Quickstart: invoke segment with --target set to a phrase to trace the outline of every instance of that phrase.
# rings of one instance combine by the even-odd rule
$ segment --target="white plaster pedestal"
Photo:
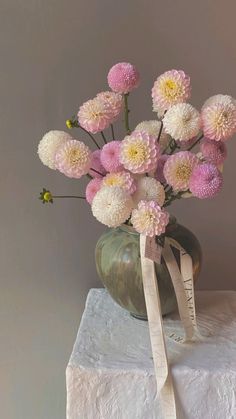
[[[157,396],[148,327],[147,322],[134,319],[114,302],[104,289],[92,289],[88,295],[86,306],[72,354],[66,371],[67,385],[67,419],[162,419],[159,401]],[[201,333],[209,336],[204,338],[203,342],[185,345],[177,343],[167,338],[168,358],[172,373],[177,405],[178,419],[236,419],[236,292],[230,291],[201,291],[196,293],[196,303],[198,323]],[[177,315],[171,315],[164,319],[164,326],[166,330],[178,330],[181,326]]]

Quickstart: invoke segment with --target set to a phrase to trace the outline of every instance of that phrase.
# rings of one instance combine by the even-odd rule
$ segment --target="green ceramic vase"
[[[95,253],[97,272],[103,284],[110,294],[113,299],[122,307],[130,312],[132,316],[142,319],[147,319],[146,307],[145,302],[142,279],[139,244],[139,235],[133,228],[126,225],[123,225],[117,228],[110,229],[101,236],[97,243]],[[177,223],[175,218],[171,216],[171,220],[166,230],[166,236],[174,239],[191,255],[193,262],[194,281],[196,281],[200,271],[201,265],[201,248],[199,242],[192,232],[183,226]],[[176,298],[170,276],[166,266],[162,258],[161,264],[155,264],[156,273],[160,295],[162,314],[163,316],[173,311],[177,308]]]

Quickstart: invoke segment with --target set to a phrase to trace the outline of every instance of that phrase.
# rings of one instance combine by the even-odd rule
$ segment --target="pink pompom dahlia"
[[[170,156],[166,162],[164,166],[163,173],[167,183],[172,187],[174,191],[186,191],[189,187],[189,182],[193,169],[199,162],[199,161],[195,154],[188,151],[182,151]]]
[[[156,138],[144,132],[133,132],[130,136],[126,136],[121,143],[120,154],[120,160],[124,167],[128,170],[133,173],[140,173],[140,174],[154,170],[156,167],[157,161],[160,155],[160,146],[156,142]]]
[[[132,195],[135,191],[136,189],[136,185],[135,181],[129,172],[125,171],[120,171],[122,172],[108,173],[103,179],[103,185],[106,186],[116,186],[120,187],[125,190],[130,194]]]
[[[217,142],[213,140],[203,139],[200,144],[200,150],[204,159],[208,162],[209,162],[217,166],[221,165],[225,160],[227,156],[227,149],[225,144],[221,141],[217,141]]]
[[[82,105],[79,110],[78,115],[78,121],[81,126],[88,131],[94,134],[102,131],[108,127],[112,123],[114,119],[114,112],[110,105],[102,101],[98,98],[93,98],[95,99],[89,100]]]
[[[96,179],[92,179],[87,185],[86,190],[86,198],[87,202],[91,205],[94,198],[96,194],[100,189],[102,185],[102,179],[98,178],[94,178]]]
[[[120,114],[123,108],[123,106],[124,104],[122,95],[111,91],[104,91],[106,92],[101,92],[97,94],[97,98],[102,102],[109,106],[110,106],[111,109],[113,113],[113,121],[115,121]]]
[[[179,70],[171,70],[167,71],[157,78],[152,89],[153,110],[159,113],[169,109],[173,105],[187,101],[190,96],[191,89],[190,82],[190,77],[186,75],[183,71]]]
[[[108,77],[107,76],[109,86],[113,91],[119,93],[126,94],[130,92],[139,85],[140,79],[139,73],[135,66],[129,63],[123,62],[115,65],[109,70]]]
[[[91,163],[92,154],[88,147],[84,143],[80,141],[74,140],[69,140],[58,149],[55,156],[55,165],[58,170],[67,176],[73,178],[79,178],[88,173],[89,169],[90,169]]]
[[[106,171],[111,172],[115,172],[120,171],[124,168],[120,161],[119,157],[120,153],[121,141],[112,141],[104,145],[102,150],[101,151],[101,162]]]
[[[205,163],[197,166],[193,169],[190,180],[189,184],[189,188],[193,195],[193,196],[197,197],[201,199],[208,198],[212,198],[218,194],[221,189],[223,185],[223,178],[222,174],[216,166],[210,163]]]
[[[106,171],[101,162],[101,150],[96,150],[92,152],[91,159],[91,167],[89,171],[89,173],[92,177],[96,178],[100,178],[106,174]]]
[[[135,230],[141,234],[146,234],[144,235],[152,237],[154,236],[158,236],[164,233],[169,221],[169,214],[158,205],[156,201],[139,201],[138,208],[133,210],[131,217],[131,221]]]
[[[201,114],[202,124],[204,135],[208,138],[212,140],[219,141],[225,141],[231,137],[236,131],[236,101],[222,100],[218,102],[214,102],[208,106],[203,106]]]

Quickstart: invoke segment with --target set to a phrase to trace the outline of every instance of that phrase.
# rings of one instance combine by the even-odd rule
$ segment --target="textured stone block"
[[[103,289],[92,289],[88,295],[86,306],[72,354],[66,371],[67,383],[67,419],[162,419],[159,400],[156,394],[155,378],[149,336],[148,323],[133,318],[125,311],[120,308]],[[187,344],[179,344],[167,338],[168,357],[173,379],[177,405],[178,419],[236,419],[236,292],[228,291],[198,291],[196,295],[196,305],[199,328],[204,337],[202,342]],[[174,314],[164,318],[165,331],[180,330],[181,325],[178,315]]]

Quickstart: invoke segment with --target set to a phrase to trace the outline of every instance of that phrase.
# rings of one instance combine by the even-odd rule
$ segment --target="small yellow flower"
[[[73,124],[72,120],[68,119],[66,121],[66,125],[68,129],[72,129],[73,128]]]
[[[44,187],[42,192],[40,192],[40,196],[39,199],[42,200],[43,205],[45,203],[53,203],[53,197],[50,191],[45,189]]]

